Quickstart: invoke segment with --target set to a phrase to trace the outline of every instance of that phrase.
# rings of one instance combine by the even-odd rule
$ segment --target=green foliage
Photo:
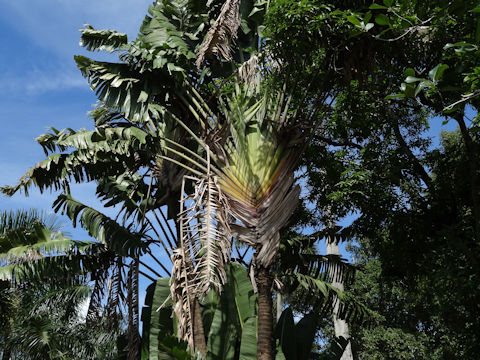
[[[207,338],[207,359],[251,359],[256,357],[257,347],[257,296],[254,292],[246,269],[239,264],[233,262],[228,268],[227,274],[229,279],[220,296],[211,291],[201,303],[204,327],[208,331]],[[170,287],[168,278],[161,278],[148,287],[145,305],[142,311],[143,330],[142,339],[143,346],[142,359],[164,358],[173,359],[185,359],[185,354],[181,350],[177,352],[172,349],[186,349],[186,343],[177,341],[172,343],[172,336],[175,332],[175,320],[171,318],[172,309],[169,297]],[[287,360],[294,359],[309,359],[316,332],[319,319],[318,315],[313,313],[306,315],[295,325],[291,308],[287,308],[283,311],[275,331],[275,336],[279,341],[278,345]]]
[[[104,359],[113,359],[117,357],[116,338],[120,333],[120,328],[109,319],[103,318],[97,319],[95,328],[89,322],[89,332],[80,311],[92,292],[89,282],[110,259],[102,253],[102,248],[97,242],[73,241],[65,237],[54,223],[48,221],[36,211],[0,212],[0,236],[1,240],[0,257],[0,309],[0,344],[4,358],[41,359],[97,359],[99,356]]]

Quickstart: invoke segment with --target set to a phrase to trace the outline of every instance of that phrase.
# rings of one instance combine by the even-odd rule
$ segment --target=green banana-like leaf
[[[131,230],[129,227],[122,226],[112,219],[98,211],[76,200],[69,194],[60,194],[53,205],[55,211],[67,215],[72,221],[74,227],[78,221],[81,223],[82,227],[86,229],[90,235],[106,246],[106,248],[115,252],[120,255],[126,256],[137,257],[144,249],[148,247],[149,242],[144,240],[149,238],[144,231],[139,232]]]
[[[257,355],[257,333],[258,321],[257,316],[253,316],[246,319],[243,326],[241,339],[240,348],[239,360],[248,360],[255,359]]]
[[[113,30],[96,30],[92,25],[86,24],[84,28],[80,29],[81,34],[80,43],[79,41],[80,46],[85,47],[89,51],[102,51],[112,52],[120,49],[128,43],[127,35]]]
[[[68,129],[60,131],[52,129],[50,133],[45,134],[36,139],[44,149],[47,154],[53,151],[65,151],[71,148],[75,150],[63,153],[55,153],[37,164],[24,175],[15,186],[8,186],[1,188],[2,192],[10,196],[19,191],[23,190],[27,196],[30,188],[35,185],[41,192],[47,189],[59,190],[64,186],[66,181],[74,181],[78,183],[101,179],[108,175],[117,176],[129,171],[135,171],[141,166],[147,166],[151,164],[153,154],[157,152],[156,140],[140,129],[132,127],[128,128],[119,127],[117,128],[98,128],[93,131],[82,130],[78,132]]]
[[[219,303],[220,298],[213,289],[202,299],[201,306],[202,316],[204,328],[204,333],[209,334],[213,319],[214,315]]]
[[[213,360],[216,359],[228,359],[233,358],[237,342],[245,336],[246,345],[244,349],[245,353],[252,351],[252,345],[247,345],[252,339],[252,327],[256,322],[256,303],[257,295],[255,294],[246,269],[241,265],[237,263],[231,263],[227,272],[227,282],[220,297],[220,301],[214,314],[207,341],[208,357]],[[256,336],[256,327],[255,329],[255,338]]]
[[[234,294],[235,304],[240,324],[243,330],[246,320],[256,316],[256,304],[258,295],[254,293],[251,281],[245,268],[241,264],[233,263],[229,266],[230,276],[228,281],[232,283]]]
[[[207,347],[207,358],[213,360],[233,359],[234,357],[237,340],[241,337],[241,328],[238,317],[238,310],[235,304],[234,292],[231,284],[228,280],[224,288],[219,304],[215,312],[208,336]]]
[[[277,323],[274,334],[275,338],[279,339],[279,344],[281,348],[282,353],[286,360],[297,360],[297,338],[295,330],[295,326],[292,309],[288,306],[282,313]]]
[[[235,354],[244,360],[256,357],[257,331],[257,318],[256,313],[257,297],[254,293],[247,271],[241,264],[233,263],[228,266],[227,273],[228,281],[219,297],[213,290],[202,299],[201,305],[204,330],[207,335],[207,359],[235,359]],[[172,319],[172,304],[169,299],[170,293],[169,279],[161,278],[148,287],[145,303],[142,313],[143,328],[142,341],[142,359],[171,359],[184,358],[185,343],[172,343],[170,336],[176,332],[175,319]],[[163,305],[159,312],[155,311]]]
[[[288,306],[282,313],[275,330],[275,336],[279,341],[281,352],[280,356],[277,356],[277,359],[295,360],[308,360],[310,357],[311,350],[315,337],[319,314],[310,313],[306,315],[295,325],[292,309]]]
[[[150,71],[142,73],[134,70],[129,64],[123,63],[116,63],[95,61],[83,56],[75,56],[74,58],[80,71],[87,80],[101,102],[108,106],[120,112],[124,113],[126,118],[133,122],[140,123],[145,123],[151,120],[150,113],[150,105],[154,105],[154,99],[165,99],[174,94],[172,90],[178,82],[173,80],[168,70],[162,71],[158,70],[154,72]]]
[[[158,360],[161,352],[161,343],[166,336],[173,334],[173,324],[171,316],[172,311],[171,307],[170,292],[169,278],[159,278],[156,282],[152,283],[147,289],[145,301],[145,305],[142,310],[143,331],[142,338],[142,359]]]

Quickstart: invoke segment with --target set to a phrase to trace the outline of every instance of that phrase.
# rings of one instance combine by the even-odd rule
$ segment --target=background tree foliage
[[[328,206],[339,216],[354,212],[357,216],[350,229],[355,241],[355,261],[362,267],[353,286],[353,292],[379,314],[373,328],[352,328],[359,357],[366,359],[426,358],[431,359],[475,358],[478,351],[478,289],[479,285],[477,251],[479,246],[478,219],[478,99],[476,76],[478,72],[478,48],[480,21],[477,3],[469,1],[441,1],[428,3],[412,1],[345,1],[332,3],[312,1],[297,2],[277,1],[272,4],[267,21],[267,31],[270,36],[272,49],[300,80],[317,73],[320,85],[310,87],[313,98],[327,91],[336,96],[331,108],[327,125],[318,131],[316,140],[304,157],[304,176],[310,191],[305,198],[314,204],[313,225],[325,219],[324,209]],[[438,129],[441,123],[456,123],[458,130],[440,135]]]

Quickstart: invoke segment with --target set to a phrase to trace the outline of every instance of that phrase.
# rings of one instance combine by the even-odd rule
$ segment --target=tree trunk
[[[333,311],[333,319],[335,334],[336,338],[342,338],[347,341],[342,354],[340,360],[354,360],[351,345],[351,341],[348,324],[345,319],[341,319],[339,316],[340,306],[340,301],[337,299],[335,299],[336,302]],[[326,239],[327,246],[326,251],[327,255],[340,255],[338,246],[338,242],[332,230],[332,234],[328,235]],[[341,291],[344,291],[344,286],[342,276],[335,271],[335,267],[331,267],[329,270],[329,277],[332,281],[332,285]]]
[[[202,355],[206,356],[207,352],[206,340],[205,336],[204,329],[200,304],[197,298],[194,298],[193,301],[194,306],[193,313],[193,335],[195,351],[199,351]]]
[[[4,349],[3,348],[3,352],[1,360],[10,360],[11,356],[11,350],[9,345],[6,345]]]
[[[273,333],[273,309],[272,290],[273,278],[271,272],[270,267],[259,266],[257,274],[258,298],[258,325],[257,358],[259,360],[274,360],[275,356]]]

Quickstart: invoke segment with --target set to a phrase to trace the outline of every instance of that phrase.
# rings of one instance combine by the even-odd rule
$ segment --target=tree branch
[[[398,121],[393,115],[394,123],[393,129],[395,136],[401,148],[405,153],[408,157],[412,163],[415,170],[421,178],[431,192],[433,189],[432,179],[418,159],[413,153],[403,137],[400,130]]]

